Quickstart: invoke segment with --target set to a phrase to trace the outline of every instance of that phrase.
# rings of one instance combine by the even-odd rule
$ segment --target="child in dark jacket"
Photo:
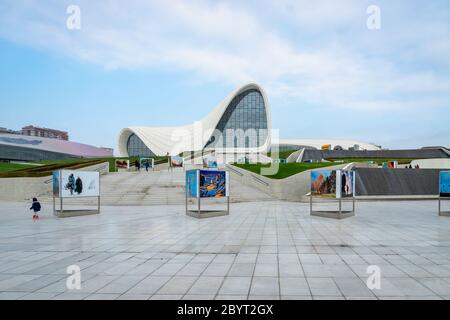
[[[30,210],[33,210],[33,220],[39,219],[39,215],[38,214],[41,209],[41,206],[36,197],[31,200],[33,201]]]

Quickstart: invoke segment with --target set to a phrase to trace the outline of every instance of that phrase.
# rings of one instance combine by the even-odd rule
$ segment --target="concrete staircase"
[[[166,170],[131,172],[109,173],[101,176],[101,201],[102,205],[126,206],[167,205],[185,204],[185,171],[181,168],[174,168],[173,171]],[[231,187],[230,196],[230,202],[264,201],[273,199],[272,197],[250,186],[240,183],[233,172],[230,172]],[[64,200],[66,205],[75,204],[95,204],[97,200],[96,198],[70,199]],[[223,199],[207,199],[208,203],[223,202]],[[51,202],[52,198],[48,196],[41,199],[42,201]]]

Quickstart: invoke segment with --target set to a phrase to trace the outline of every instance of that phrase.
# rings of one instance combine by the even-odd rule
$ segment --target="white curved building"
[[[125,157],[130,156],[154,156],[175,155],[188,151],[213,150],[219,154],[239,154],[252,155],[265,153],[271,150],[271,114],[268,99],[262,87],[254,83],[250,83],[236,89],[217,106],[204,118],[192,124],[178,127],[129,127],[121,130],[118,140],[118,148],[119,156]],[[374,145],[352,141],[330,140],[299,140],[280,140],[280,148],[292,147],[297,150],[302,147],[319,148],[326,143],[346,149],[358,144],[361,149],[374,150],[380,149]]]

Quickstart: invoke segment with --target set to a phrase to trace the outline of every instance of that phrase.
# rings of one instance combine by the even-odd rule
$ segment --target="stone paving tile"
[[[180,270],[176,273],[176,275],[181,276],[200,276],[204,271],[207,268],[208,264],[206,263],[188,263]]]
[[[202,275],[207,276],[226,276],[231,267],[231,263],[211,263],[205,270],[202,274]]]
[[[120,295],[121,294],[116,294],[98,293],[94,293],[83,299],[86,300],[116,300]]]
[[[122,214],[124,207],[104,207],[103,214],[97,217],[87,216],[69,220],[57,219],[50,213],[36,225],[17,214],[24,204],[1,202],[0,210],[0,299],[75,299],[110,298],[119,299],[153,299],[224,298],[237,297],[241,299],[267,298],[280,299],[327,299],[448,299],[450,295],[450,235],[450,219],[440,219],[428,201],[415,201],[413,207],[407,202],[360,202],[356,217],[340,221],[309,216],[308,204],[277,201],[263,203],[233,203],[230,216],[199,221],[185,216],[183,206],[128,207],[127,215]],[[80,265],[83,286],[80,291],[66,289],[67,265]],[[379,265],[381,273],[381,289],[369,290],[366,285],[368,265]]]
[[[309,286],[305,278],[295,278],[281,277],[280,279],[280,283],[281,295],[284,296],[306,296],[311,295],[311,290],[310,292]]]
[[[291,296],[283,296],[283,294],[280,298],[280,300],[312,300],[312,296],[308,295],[309,296],[301,296],[297,295]]]
[[[163,286],[157,292],[158,295],[182,295],[186,294],[195,282],[197,279],[197,277],[187,276],[176,276],[172,278]]]
[[[56,293],[48,293],[38,292],[34,292],[32,293],[26,294],[26,295],[19,298],[19,300],[49,300],[56,296],[58,294]]]
[[[291,263],[289,264],[285,263],[283,264],[279,264],[279,276],[282,277],[303,277],[305,276],[301,265],[296,263]]]
[[[308,277],[307,280],[310,289],[313,296],[313,297],[322,296],[337,296],[335,297],[342,296],[342,295],[339,289],[332,278],[320,278]]]
[[[214,300],[215,296],[216,295],[205,295],[191,294],[187,294],[180,299],[183,300]]]
[[[148,299],[151,300],[181,300],[183,296],[184,295],[161,295],[155,294]]]
[[[271,264],[267,263],[261,264],[263,263],[257,263],[254,272],[254,276],[259,276],[257,277],[263,276],[274,277],[278,277],[279,272],[278,269],[278,265],[277,263],[273,263]]]
[[[437,278],[418,278],[417,281],[424,286],[436,294],[442,296],[449,296],[450,294],[450,283],[442,279]]]
[[[172,276],[174,275],[183,268],[184,268],[186,264],[184,263],[166,263],[152,273],[152,275],[157,276]]]
[[[60,280],[61,280],[62,277],[58,275],[43,275],[29,281],[20,284],[14,287],[8,289],[8,291],[18,291],[33,292],[37,290],[41,289],[47,286]]]
[[[90,295],[89,293],[71,292],[64,292],[53,297],[51,300],[80,300],[84,299]]]
[[[253,276],[254,271],[255,267],[255,264],[249,263],[236,263],[234,264],[233,264],[228,274],[228,276]]]
[[[130,294],[126,293],[124,294],[119,296],[116,300],[146,300],[150,299],[151,295],[141,294]]]
[[[151,275],[146,278],[130,289],[127,293],[130,294],[155,294],[163,285],[169,281],[171,277],[167,276],[153,276]]]
[[[274,295],[279,296],[280,292],[279,287],[279,281],[278,277],[256,277],[256,276],[252,278],[252,280],[250,292],[250,296],[269,296]]]
[[[16,300],[30,293],[24,292],[0,292],[0,300]]]
[[[219,290],[223,282],[224,278],[225,277],[219,277],[201,276],[203,277],[199,277],[193,285],[188,292],[189,295],[215,295]]]
[[[247,300],[247,295],[217,295],[215,298],[215,300]]]
[[[248,298],[248,300],[280,300],[280,296],[276,295],[250,295]]]
[[[226,277],[220,289],[219,294],[220,295],[243,295],[247,296],[249,292],[251,282],[252,278],[250,277]]]
[[[131,288],[133,287],[138,283],[143,280],[144,276],[121,276],[108,283],[108,284],[97,291],[96,292],[96,293],[101,294],[122,294],[126,292]]]
[[[334,278],[334,282],[335,281],[340,291],[346,297],[366,297],[368,298],[375,297],[371,290],[369,290],[365,282],[358,278]]]

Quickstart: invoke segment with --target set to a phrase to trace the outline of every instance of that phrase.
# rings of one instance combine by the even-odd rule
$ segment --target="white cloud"
[[[425,105],[438,108],[448,106],[450,85],[447,75],[431,70],[416,70],[400,65],[392,54],[409,57],[409,63],[414,63],[414,54],[394,43],[387,26],[377,35],[369,34],[362,26],[352,36],[338,37],[329,27],[343,28],[360,23],[365,26],[365,7],[359,2],[314,1],[252,2],[185,1],[167,0],[163,1],[104,2],[78,1],[82,15],[82,30],[70,31],[65,28],[66,6],[57,1],[51,1],[46,4],[28,1],[5,1],[0,4],[0,35],[15,41],[48,49],[108,68],[164,68],[181,72],[191,72],[207,81],[218,81],[236,85],[248,81],[257,81],[266,86],[271,94],[287,94],[320,105],[357,110],[375,110],[384,109],[407,110]],[[417,54],[424,60],[449,52],[448,44],[438,45],[424,47],[418,44]],[[368,37],[382,38],[379,43],[389,44],[389,49],[383,48],[374,52],[363,49]],[[408,43],[415,39],[428,43],[422,33],[408,34]],[[315,37],[308,39],[310,33]]]

